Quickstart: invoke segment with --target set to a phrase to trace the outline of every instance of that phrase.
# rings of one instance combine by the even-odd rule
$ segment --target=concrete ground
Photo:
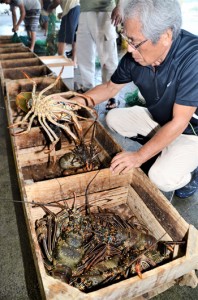
[[[1,93],[0,96],[0,184],[0,258],[0,300],[41,300],[37,278],[32,256],[27,230],[22,207],[20,200],[20,194],[10,141],[9,132],[7,128],[7,121],[4,101]],[[183,200],[179,199],[171,194],[166,194],[167,198],[171,201],[173,206],[178,210],[181,215],[188,223],[193,224],[198,230],[198,219],[197,215],[198,207],[198,192],[190,198]],[[186,287],[175,286],[162,294],[155,297],[154,300],[193,300],[198,299],[198,287],[194,289]],[[3,14],[0,17],[0,35],[11,35],[10,25],[11,23],[11,17]],[[120,136],[111,133],[117,141],[121,144],[124,149],[136,149],[139,145],[127,139],[121,138]],[[66,80],[66,84],[72,89],[74,81],[80,81],[79,73],[76,69],[74,80]],[[125,105],[124,97],[125,92],[132,91],[135,87],[127,86],[120,96],[121,102],[121,106]],[[105,109],[103,103],[99,108],[101,122],[105,125]],[[100,69],[97,73],[96,81],[100,83]],[[38,37],[42,37],[42,32],[38,31]]]

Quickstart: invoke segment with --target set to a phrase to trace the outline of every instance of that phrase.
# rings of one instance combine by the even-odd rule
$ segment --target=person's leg
[[[153,120],[151,115],[147,109],[143,107],[137,106],[132,106],[134,107],[124,108],[117,108],[112,110],[107,114],[106,119],[107,125],[114,131],[125,137],[135,137],[139,134],[143,136],[151,135],[155,133],[159,128],[160,126]]]
[[[74,63],[74,67],[78,66],[77,65],[77,61],[76,50],[76,42],[73,42],[72,45],[72,59]]]
[[[34,48],[36,40],[36,31],[38,27],[40,15],[40,10],[36,9],[37,10],[33,9],[33,10],[26,11],[26,15],[24,20],[27,33],[31,40],[30,50],[33,51],[34,51]]]
[[[96,40],[97,49],[100,62],[101,66],[102,77],[102,81],[103,83],[109,81],[116,68],[118,64],[118,55],[117,51],[116,34],[115,26],[111,23],[111,13],[109,12],[99,12],[97,17],[99,18],[97,19],[98,25],[98,36]],[[108,100],[106,106],[106,110],[110,110],[119,106],[119,101],[116,100],[117,96],[116,98],[112,98]]]
[[[110,111],[107,115],[106,120],[108,126],[114,131],[125,137],[127,137],[134,141],[140,143],[138,144],[144,145],[156,132],[160,128],[159,124],[154,121],[151,116],[147,109],[139,106],[132,106],[134,107],[114,109]],[[142,165],[141,168],[147,175],[150,168],[156,160],[157,156],[154,156]]]
[[[150,169],[148,175],[152,182],[162,191],[167,192],[180,189],[188,184],[191,180],[191,174],[198,166],[198,137],[190,135],[182,135],[164,149]],[[136,137],[137,135],[148,136],[152,137],[160,127],[152,118],[147,109],[138,106],[127,108],[121,108],[115,109],[109,112],[106,117],[107,125],[113,130],[126,137]]]
[[[28,32],[30,33],[31,42],[30,49],[32,51],[34,51],[34,48],[36,40],[36,32],[32,31]]]
[[[58,55],[59,55],[63,56],[65,54],[65,50],[66,44],[61,42],[58,42],[58,51],[57,49]]]
[[[65,16],[63,16],[61,20],[60,29],[58,35],[58,42],[57,44],[58,48],[57,53],[58,51],[58,55],[64,55],[65,53],[66,43],[65,45],[66,33],[66,29],[67,15]]]
[[[66,44],[71,44],[72,46],[72,59],[74,62],[75,65],[76,63],[76,42],[75,44],[76,38],[76,31],[78,26],[78,22],[80,13],[80,7],[78,4],[77,6],[73,8],[68,12],[66,20],[66,27],[67,31],[66,32],[66,36],[65,40]]]
[[[190,135],[181,135],[174,141],[162,151],[161,155],[158,157],[156,161],[150,169],[148,174],[151,181],[155,183],[159,189],[166,192],[173,191],[179,189],[189,183],[191,179],[191,173],[197,168],[198,164],[198,137]]]
[[[44,36],[48,35],[47,34],[48,26],[48,16],[46,15],[42,15],[44,14],[40,15],[40,17],[39,22],[42,29],[44,29]]]
[[[197,168],[192,172],[191,173],[191,178],[189,182],[184,186],[176,190],[175,191],[175,195],[180,198],[185,199],[183,198],[187,198],[191,196],[197,191],[198,191],[198,165]]]
[[[47,34],[48,28],[48,21],[45,21],[43,24],[44,32],[44,36],[48,35]]]
[[[80,14],[77,34],[76,49],[76,50],[78,65],[80,71],[82,84],[85,89],[89,89],[95,86],[95,56],[96,52],[95,42],[94,38],[97,27],[96,20],[96,13],[94,12],[81,12]]]
[[[96,40],[97,49],[101,65],[102,75],[102,82],[110,81],[109,80],[114,72],[118,64],[118,57],[116,39],[116,32],[115,27],[111,22],[111,13],[109,12],[99,12],[97,17],[98,27],[98,36]]]

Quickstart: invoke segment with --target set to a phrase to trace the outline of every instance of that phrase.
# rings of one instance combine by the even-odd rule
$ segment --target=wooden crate
[[[24,135],[14,136],[16,149],[22,170],[24,180],[29,180],[36,181],[45,180],[51,178],[57,178],[61,177],[63,172],[58,163],[60,157],[74,149],[75,145],[74,141],[70,137],[70,136],[62,132],[61,135],[61,149],[56,151],[56,157],[57,163],[54,165],[49,164],[49,155],[45,153],[43,149],[46,144],[46,136],[44,136],[42,128],[36,126],[31,128],[30,132]],[[6,104],[8,113],[9,125],[20,121],[26,115],[16,104],[16,96],[24,90],[28,92],[32,90],[32,83],[27,78],[22,80],[18,80],[6,82],[6,91],[7,95],[6,100]],[[121,148],[106,131],[100,123],[96,122],[95,127],[95,134],[94,143],[97,149],[97,152],[100,151],[99,157],[100,159],[102,168],[107,168],[113,156],[117,153],[121,151]],[[91,139],[92,133],[92,129],[88,130],[93,125],[94,119],[90,112],[82,108],[79,112],[81,116],[88,118],[84,121],[80,121],[82,128],[83,136],[86,132],[85,140],[87,144]],[[37,82],[37,91],[41,91],[56,79],[50,78],[44,78],[42,77],[33,79]],[[68,90],[61,79],[56,86],[47,93],[63,92]],[[15,128],[10,131],[15,132],[21,129]],[[85,172],[83,168],[77,171],[80,172]],[[71,172],[72,174],[76,172]]]
[[[33,84],[31,80],[27,79],[17,79],[19,80],[14,80],[7,82],[6,83],[6,101],[8,101],[9,102],[11,106],[11,110],[15,110],[16,108],[16,97],[19,93],[24,92],[32,92],[33,86]],[[41,91],[51,84],[55,82],[55,78],[47,77],[35,77],[34,80],[37,84],[36,91],[39,92]],[[64,82],[60,79],[56,85],[46,93],[46,95],[68,91],[68,89]],[[10,114],[10,118],[12,119],[14,114]],[[29,72],[27,69],[27,73]]]
[[[17,121],[21,120],[25,113],[21,111],[22,110],[18,108],[16,104],[16,98],[19,93],[24,92],[31,92],[33,88],[33,83],[28,79],[20,79],[18,80],[6,81],[5,84],[5,89],[6,91],[5,96],[5,100],[8,106],[9,116],[9,120],[10,124]],[[55,78],[51,77],[35,77],[34,80],[37,84],[36,91],[39,92],[41,91],[51,84],[55,82]],[[69,91],[68,87],[65,84],[61,78],[56,85],[51,89],[44,94],[47,95],[56,93],[60,93]],[[82,115],[87,118],[89,117],[89,118],[93,117],[90,113],[85,110],[82,110]],[[64,95],[61,96],[64,98]]]
[[[15,68],[29,66],[34,66],[43,65],[42,61],[37,57],[32,57],[34,58],[23,58],[15,60],[11,59],[12,60],[5,60],[1,61],[0,66],[0,68],[5,69],[11,68]]]
[[[14,48],[16,47],[9,47],[11,48],[7,47],[0,47],[0,54],[13,53],[29,52],[31,52],[29,48],[24,46],[19,46],[21,47],[17,46],[19,47]]]
[[[1,35],[0,38],[0,43],[10,43],[12,40],[12,35]]]
[[[2,42],[0,40],[0,48],[13,48],[14,49],[15,48],[24,46],[24,44],[20,42],[17,43],[7,42],[7,40]]]
[[[47,155],[43,149],[46,143],[46,140],[40,128],[36,127],[37,128],[32,128],[31,132],[25,135],[15,136],[15,142],[17,154],[17,158],[21,167],[21,170],[24,180],[30,182],[36,182],[46,180],[53,178],[60,178],[66,176],[63,174],[64,170],[59,166],[59,160],[64,154],[72,151],[75,147],[75,143],[70,138],[70,136],[62,134],[61,137],[61,149],[56,150],[56,163],[53,162],[53,157],[50,158],[48,153]],[[95,125],[95,136],[92,141],[98,153],[98,157],[100,162],[100,169],[104,169],[109,168],[110,163],[112,159],[116,154],[121,151],[121,147],[115,142],[100,123],[96,122]],[[93,119],[88,119],[85,121],[80,121],[82,128],[83,135],[91,127],[94,121]],[[85,168],[80,168],[77,170],[68,170],[66,175],[74,175],[74,176],[78,173],[86,173]],[[92,131],[91,129],[86,135],[84,140],[87,145],[89,144],[92,138]],[[90,171],[91,173],[94,171]]]
[[[43,299],[52,300],[74,299],[77,300],[115,300],[119,299],[132,300],[138,300],[149,299],[165,290],[180,281],[185,281],[188,275],[190,279],[185,282],[189,285],[193,279],[196,287],[197,281],[194,271],[198,266],[198,231],[192,226],[186,223],[178,213],[167,200],[159,191],[139,169],[135,169],[131,172],[125,175],[113,175],[106,169],[96,176],[89,188],[89,200],[91,205],[95,205],[104,208],[111,208],[122,215],[136,215],[138,219],[141,223],[146,225],[150,232],[158,239],[163,238],[163,240],[185,240],[187,243],[186,250],[175,257],[175,259],[156,268],[143,273],[143,278],[141,279],[137,276],[127,279],[87,294],[80,291],[46,274],[35,231],[35,220],[42,217],[44,214],[41,208],[33,208],[30,203],[24,203],[24,210],[28,226],[35,263],[41,291]],[[74,191],[77,195],[76,205],[82,205],[85,200],[85,190],[87,186],[96,174],[96,172],[75,175],[66,178],[54,179],[47,181],[32,183],[24,182],[20,166],[18,172],[23,199],[26,201],[42,202],[59,201],[62,199],[67,199],[72,204]]]
[[[55,78],[56,77],[48,67],[44,65],[40,65],[38,66],[27,66],[23,67],[13,68],[2,69],[0,73],[0,77],[4,93],[5,95],[5,90],[6,82],[11,80],[24,79],[26,78],[23,72],[25,72],[29,77],[33,79],[36,77],[45,77],[50,76]]]
[[[22,59],[30,58],[34,58],[38,56],[35,53],[31,52],[18,52],[16,53],[7,53],[1,54],[0,52],[0,61],[3,60],[21,59],[24,58]]]

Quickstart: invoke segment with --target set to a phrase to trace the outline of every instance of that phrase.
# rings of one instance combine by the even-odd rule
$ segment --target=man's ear
[[[172,35],[173,37],[172,31],[173,30],[169,29],[164,33],[162,35],[163,42],[165,46],[168,46],[172,40]]]

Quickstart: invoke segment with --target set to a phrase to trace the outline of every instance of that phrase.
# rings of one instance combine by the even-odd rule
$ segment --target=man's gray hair
[[[123,21],[136,18],[141,22],[142,28],[142,34],[148,39],[152,41],[152,43],[157,43],[161,36],[167,29],[171,29],[173,34],[173,41],[177,37],[181,29],[182,20],[181,13],[181,9],[178,0],[120,0],[120,8],[122,16]]]

